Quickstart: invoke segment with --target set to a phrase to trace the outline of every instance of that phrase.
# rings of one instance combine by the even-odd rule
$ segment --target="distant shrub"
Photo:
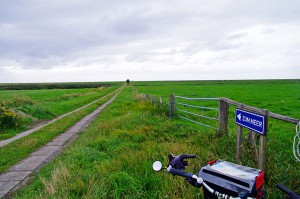
[[[0,101],[0,106],[6,106],[7,107],[12,105],[13,103],[13,101],[12,100],[4,99]]]
[[[76,83],[19,83],[5,84],[1,84],[0,82],[0,90],[28,90],[47,89],[68,89],[87,88],[92,88],[105,87],[109,87],[113,85],[115,83],[87,82],[81,82]]]
[[[41,105],[36,105],[31,107],[30,108],[29,112],[30,111],[32,116],[36,118],[43,119],[52,119],[57,116],[51,112],[50,109],[45,107]]]
[[[25,96],[23,96],[15,95],[13,99],[7,100],[9,99],[5,99],[1,101],[0,102],[0,106],[5,107],[19,107],[25,105],[33,105],[34,103],[29,97]]]
[[[60,102],[61,101],[68,100],[74,98],[79,97],[83,95],[82,93],[72,93],[68,94],[64,94],[63,96],[61,96],[58,98]]]
[[[18,106],[27,105],[32,105],[35,103],[27,96],[23,96],[15,95],[14,98],[14,105],[18,107]]]
[[[0,107],[0,129],[17,128],[21,126],[23,122],[21,117],[17,114],[11,110],[6,108]]]

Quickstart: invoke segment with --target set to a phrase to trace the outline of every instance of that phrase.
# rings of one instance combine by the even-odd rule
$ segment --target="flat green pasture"
[[[231,118],[228,136],[219,137],[214,130],[175,117],[171,119],[168,116],[168,105],[155,105],[142,99],[127,86],[117,98],[97,119],[91,126],[86,129],[72,145],[55,160],[40,170],[31,183],[16,194],[15,198],[203,198],[202,191],[191,186],[180,177],[170,175],[163,171],[158,173],[152,171],[152,163],[156,160],[161,160],[166,166],[168,154],[196,154],[197,158],[190,161],[186,171],[197,173],[207,162],[216,158],[238,163],[246,166],[257,167],[255,156],[250,147],[243,145],[243,154],[240,162],[235,162],[236,140],[236,126]],[[281,92],[292,93],[287,88],[299,92],[299,80],[284,81],[275,87],[272,83],[264,82],[260,85],[259,81],[250,85],[246,81],[244,87],[239,84],[235,87],[233,82],[224,82],[218,86],[211,82],[205,82],[201,85],[197,82],[136,82],[132,85],[140,92],[156,95],[161,95],[166,99],[170,92],[189,97],[219,97],[219,95],[254,106],[257,98],[265,99],[254,94],[258,94],[258,87],[264,88],[266,93],[270,93],[278,100],[282,96],[275,88],[281,88]],[[267,137],[267,166],[265,187],[268,193],[268,198],[283,198],[283,194],[277,190],[276,184],[281,183],[300,194],[300,163],[295,161],[292,152],[292,140],[295,133],[295,125],[270,119],[269,130]],[[295,91],[294,95],[281,99],[296,103],[300,96]],[[292,113],[293,117],[300,118],[299,112],[290,109],[288,105],[284,114]],[[245,87],[254,89],[252,95],[244,93]],[[260,102],[264,105],[271,104],[271,100]],[[232,88],[226,96],[224,89]],[[276,106],[271,106],[272,111],[278,110]],[[268,84],[271,89],[266,89]],[[263,96],[269,96],[263,92]]]
[[[82,118],[90,113],[109,100],[112,96],[110,95],[86,107],[67,116],[36,131],[29,135],[0,148],[0,173],[3,172],[10,167],[26,157],[40,147],[44,145],[54,139],[55,137],[64,132]]]
[[[15,108],[40,119],[50,119],[54,117],[70,111],[99,98],[100,97],[105,95],[114,90],[122,84],[119,84],[109,87],[70,89],[54,89],[32,90],[0,90],[0,103],[5,106]],[[45,115],[34,112],[35,108],[32,107],[44,107],[42,108],[50,113]]]
[[[29,128],[36,123],[42,120],[49,120],[76,109],[97,99],[111,92],[117,88],[122,84],[116,83],[108,87],[108,86],[96,88],[63,89],[51,89],[29,90],[0,90],[0,106],[8,108],[22,112],[24,114],[21,114],[25,123],[20,128],[16,129],[6,129],[0,128],[0,140],[6,139],[13,136],[17,133]]]
[[[194,98],[215,98],[224,97],[252,106],[264,109],[267,109],[272,112],[300,119],[299,111],[300,109],[300,80],[243,80],[227,81],[186,81],[164,82],[135,82],[134,85],[140,93],[143,93],[161,96],[165,102],[169,102],[169,96],[172,92],[174,95]]]

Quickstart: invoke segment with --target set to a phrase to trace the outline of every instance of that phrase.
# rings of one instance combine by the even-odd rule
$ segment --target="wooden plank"
[[[259,163],[258,168],[265,171],[266,171],[266,136],[260,136],[260,145],[259,154],[258,165]]]
[[[267,140],[266,136],[264,136],[260,135],[260,144],[259,153],[258,162],[259,166],[258,164],[259,169],[266,171],[266,138]],[[267,136],[268,124],[268,110],[263,110],[264,112],[264,114],[262,115],[266,116],[266,134]]]
[[[229,104],[226,102],[222,100],[220,100],[219,103],[219,127],[218,131],[219,135],[228,135],[228,122],[229,108]]]
[[[156,104],[157,102],[157,98],[154,94],[153,99],[153,103]]]
[[[253,151],[254,149],[255,156],[257,160],[259,156],[259,153],[257,147],[257,142],[258,134],[256,132],[250,131],[249,133],[251,137],[251,143],[250,141],[251,145]]]
[[[242,152],[242,137],[243,127],[239,125],[238,124],[237,131],[238,131],[237,134],[237,141],[236,156],[236,161],[240,161],[241,156]]]
[[[236,161],[240,161],[240,160],[242,153],[242,145],[243,127],[239,125],[238,124],[237,131],[237,141],[236,156]],[[241,108],[241,109],[243,108],[243,104],[238,103],[237,106],[237,108]]]
[[[299,119],[292,118],[287,116],[285,116],[271,112],[269,112],[268,115],[273,118],[276,119],[288,122],[295,124],[298,124],[300,121]],[[244,109],[246,109],[250,111],[252,111],[259,114],[264,114],[264,113],[263,109],[260,109],[252,106],[246,105],[244,105]],[[222,100],[228,103],[229,104],[233,105],[238,106],[240,103],[230,99],[226,98],[220,98],[220,100]]]
[[[175,105],[175,98],[173,93],[171,94],[170,95],[170,108],[169,117],[172,117],[174,115]]]
[[[248,110],[259,114],[263,114],[263,113],[262,109],[254,107],[244,104],[243,105],[243,109],[247,109]],[[227,98],[220,98],[230,104],[234,105],[238,107],[239,103],[240,105],[241,103],[235,101]]]
[[[298,124],[300,121],[300,120],[293,118],[289,117],[274,113],[270,112],[269,111],[269,116],[273,118],[288,122],[295,124]]]

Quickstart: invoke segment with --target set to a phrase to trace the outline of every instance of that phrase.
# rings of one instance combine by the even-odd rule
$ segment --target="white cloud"
[[[280,1],[243,1],[226,0],[219,2],[203,0],[175,1],[147,1],[129,0],[97,1],[93,0],[83,1],[46,1],[26,0],[1,2],[0,21],[0,82],[89,81],[98,81],[123,80],[129,78],[137,80],[198,79],[236,79],[283,78],[300,78],[300,53],[299,49],[300,39],[300,2],[296,0]]]

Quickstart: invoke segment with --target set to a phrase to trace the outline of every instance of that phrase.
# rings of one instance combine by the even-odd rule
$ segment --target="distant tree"
[[[128,78],[126,81],[127,85],[129,85],[130,81]]]

